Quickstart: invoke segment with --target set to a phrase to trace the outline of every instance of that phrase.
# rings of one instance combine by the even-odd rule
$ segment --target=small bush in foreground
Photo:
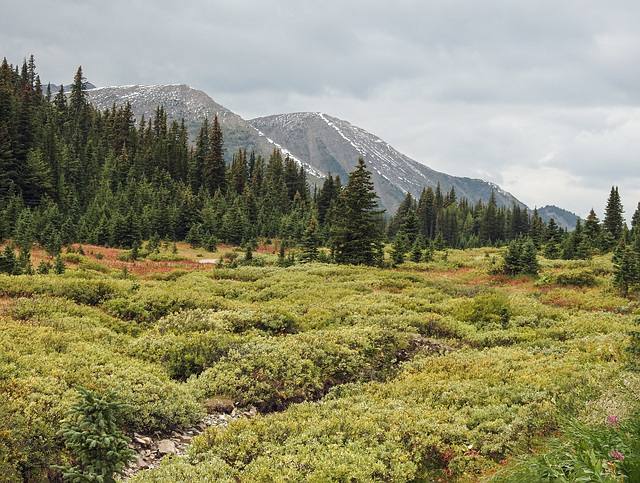
[[[126,445],[131,441],[118,428],[116,423],[118,413],[127,406],[116,401],[117,391],[110,391],[103,395],[85,388],[76,386],[79,396],[77,401],[73,403],[67,413],[68,419],[64,422],[60,433],[63,437],[65,444],[77,458],[79,465],[57,468],[63,470],[63,478],[73,482],[89,482],[110,483],[115,482],[114,474],[123,475],[123,470],[136,453]]]

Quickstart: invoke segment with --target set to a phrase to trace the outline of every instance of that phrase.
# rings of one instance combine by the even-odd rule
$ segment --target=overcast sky
[[[554,204],[586,217],[592,206],[601,220],[611,187],[618,186],[628,221],[640,200],[640,2],[608,0],[414,0],[326,0],[322,1],[264,0],[143,0],[57,0],[3,0],[0,12],[0,56],[17,65],[33,53],[42,82],[70,84],[79,65],[88,80],[97,86],[184,83],[204,91],[219,103],[247,119],[286,112],[319,111],[344,119],[382,138],[403,153],[441,172],[491,180],[531,207]]]

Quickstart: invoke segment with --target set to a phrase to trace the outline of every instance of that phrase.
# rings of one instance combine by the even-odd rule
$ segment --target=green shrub
[[[72,277],[59,280],[53,288],[53,295],[65,297],[82,304],[97,306],[115,296],[121,291],[120,286],[111,280],[80,280]]]
[[[320,397],[332,386],[354,381],[371,380],[385,380],[397,373],[398,354],[409,348],[410,335],[378,327],[353,327],[328,331],[314,331],[284,337],[254,337],[242,344],[232,347],[220,361],[191,381],[202,397],[225,396],[236,400],[242,405],[256,405],[262,410],[282,409],[292,403]]]
[[[595,287],[598,283],[598,279],[590,269],[572,269],[570,270],[564,270],[561,272],[556,274],[553,278],[556,284],[563,286],[590,287]]]
[[[149,278],[153,280],[164,281],[173,281],[189,273],[189,271],[185,269],[176,269],[168,271],[154,274]]]
[[[111,272],[111,269],[100,263],[95,261],[90,260],[85,258],[79,262],[78,267],[81,270],[92,270],[98,272],[107,274]]]
[[[68,252],[70,253],[63,253],[60,255],[63,261],[67,263],[71,263],[78,264],[83,261],[88,259],[86,257],[81,255],[81,254],[73,252]]]
[[[566,418],[563,426],[564,438],[553,441],[550,450],[539,456],[527,458],[519,464],[497,475],[495,481],[580,481],[599,481],[603,482],[640,481],[640,441],[631,435],[637,435],[640,430],[640,423],[635,417],[622,421],[615,415],[607,415],[604,424],[590,425],[575,418]]]
[[[175,253],[164,253],[153,252],[148,254],[146,258],[151,261],[159,262],[176,261],[182,261],[186,258]]]
[[[88,270],[68,270],[64,275],[0,275],[0,394],[0,468],[16,480],[37,481],[47,474],[46,468],[65,461],[65,449],[56,433],[74,397],[73,384],[100,392],[120,385],[119,399],[130,406],[119,419],[128,432],[165,432],[194,424],[203,414],[201,403],[210,397],[282,412],[237,421],[195,439],[187,458],[172,458],[151,473],[139,474],[136,481],[314,481],[472,481],[500,467],[504,458],[543,449],[546,438],[558,435],[557,413],[587,407],[635,357],[621,350],[637,314],[637,302],[614,296],[606,277],[611,275],[611,256],[580,262],[542,260],[545,280],[535,284],[528,277],[486,276],[491,256],[498,257],[505,249],[448,250],[446,260],[406,265],[403,271],[319,264],[294,265],[287,268],[247,266],[208,270],[181,270],[147,280],[123,280]],[[592,287],[549,286],[553,277],[571,270],[590,270],[605,282]],[[614,401],[632,415],[627,398]]]
[[[456,318],[474,325],[479,329],[506,328],[512,313],[511,305],[508,296],[500,292],[490,292],[475,296],[472,300],[464,301],[458,304],[454,309],[453,313]]]
[[[227,355],[231,348],[247,341],[247,339],[225,330],[211,330],[203,332],[190,332],[182,334],[169,333],[163,334],[153,331],[137,339],[130,344],[128,350],[129,354],[147,361],[161,363],[171,378],[184,381],[192,375],[197,375]]]

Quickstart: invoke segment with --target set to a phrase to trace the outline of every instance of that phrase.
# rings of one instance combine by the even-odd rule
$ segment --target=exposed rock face
[[[384,207],[392,214],[409,191],[417,199],[425,186],[434,187],[440,182],[442,192],[447,193],[453,185],[458,198],[466,197],[472,204],[481,198],[486,204],[493,190],[498,204],[510,206],[512,202],[525,206],[510,194],[494,184],[482,180],[453,176],[436,171],[402,154],[380,138],[348,122],[322,113],[304,112],[263,117],[248,122],[267,138],[287,148],[295,157],[306,160],[321,171],[339,175],[345,183],[349,172],[354,170],[358,158],[362,157],[372,173],[372,181]]]

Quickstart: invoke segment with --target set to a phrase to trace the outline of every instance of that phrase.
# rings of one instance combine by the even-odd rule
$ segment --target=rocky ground
[[[137,451],[137,456],[125,471],[123,482],[142,471],[159,467],[163,457],[167,455],[179,455],[184,453],[192,438],[203,432],[210,427],[222,427],[227,425],[229,421],[239,418],[249,418],[257,415],[257,411],[254,407],[247,411],[243,411],[233,408],[231,412],[222,412],[209,414],[194,426],[177,431],[173,431],[169,434],[152,436],[133,433],[129,447]]]

